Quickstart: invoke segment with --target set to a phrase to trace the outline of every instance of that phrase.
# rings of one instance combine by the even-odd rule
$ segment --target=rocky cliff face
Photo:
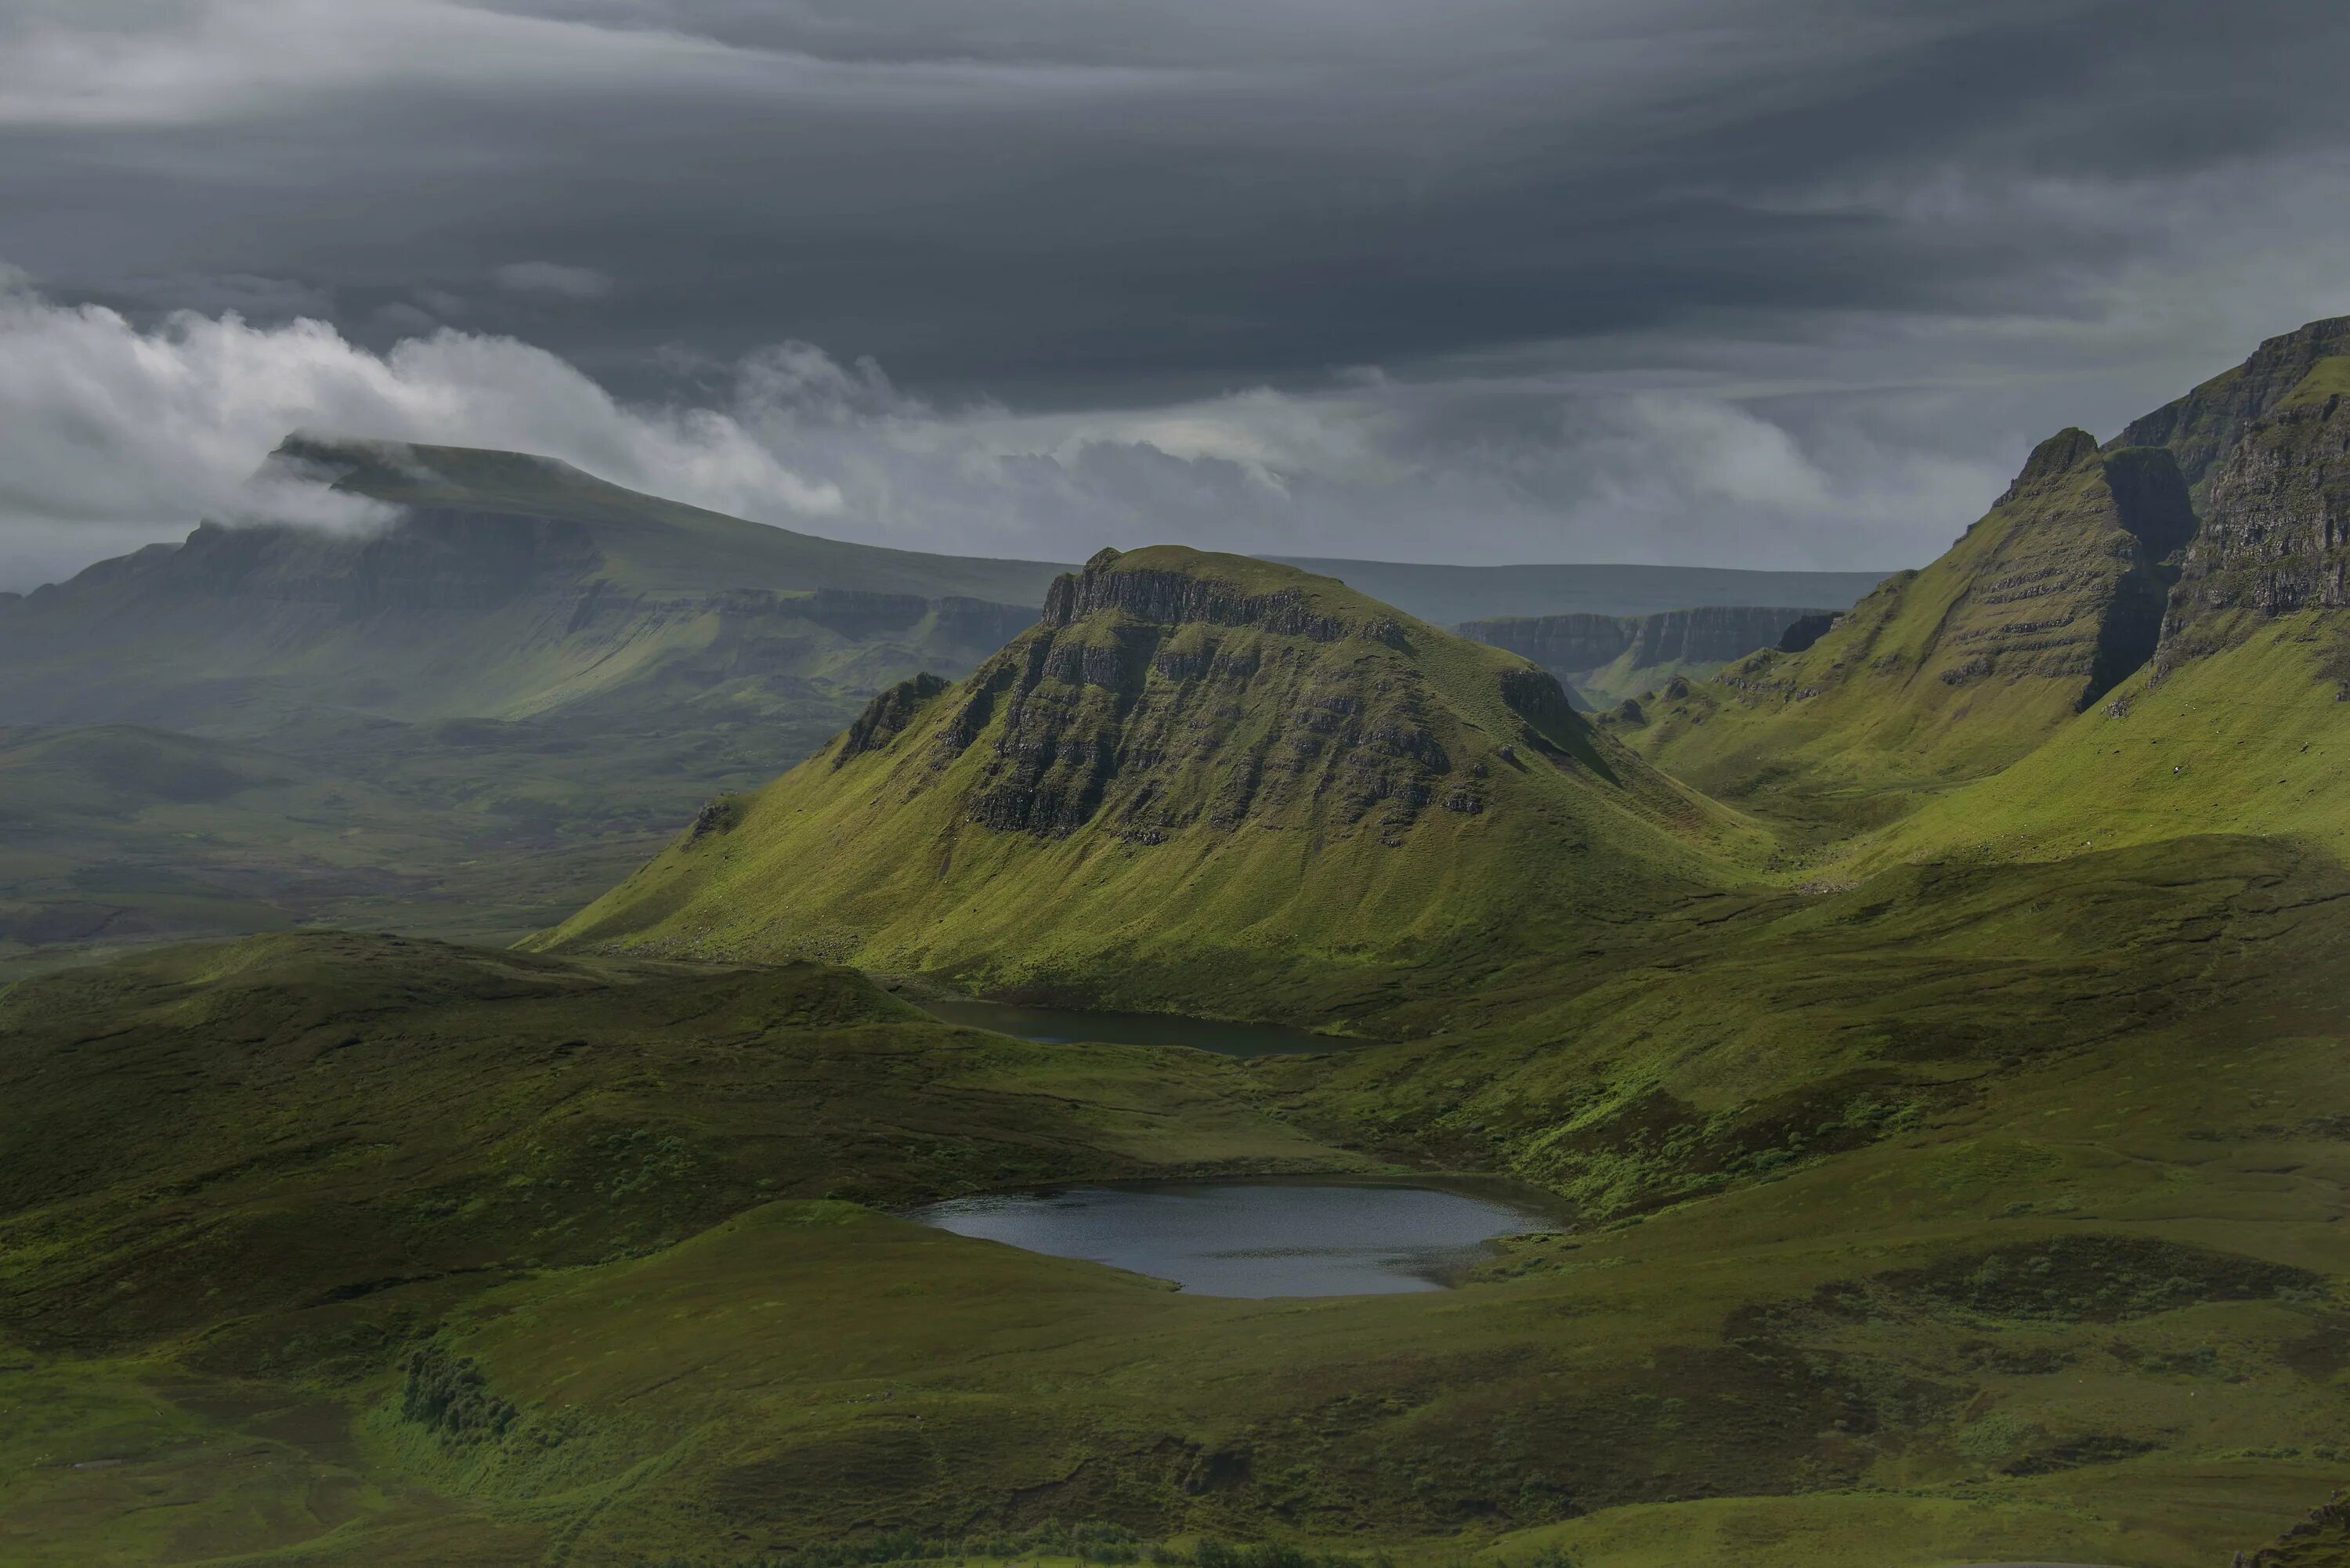
[[[2132,422],[2110,445],[2115,448],[2160,446],[2171,451],[2193,495],[2203,498],[2216,472],[2243,436],[2307,379],[2323,359],[2350,354],[2350,317],[2316,321],[2263,343],[2243,364],[2207,381],[2186,396]]]
[[[1642,618],[1580,613],[1542,617],[1508,618],[1465,622],[1457,628],[1461,635],[1514,652],[1567,679],[1611,664],[1633,645]]]
[[[2042,443],[1992,514],[1975,528],[1994,527],[1942,624],[1926,665],[1934,678],[1953,688],[1986,681],[2053,680],[2074,684],[2074,708],[2086,708],[2154,652],[2174,569],[2167,560],[2193,532],[2193,515],[2183,476],[2167,448],[2127,448],[2102,453],[2086,432],[2072,429]]]
[[[1201,578],[1177,570],[1114,570],[1121,556],[1118,551],[1104,550],[1091,559],[1083,572],[1056,577],[1047,593],[1042,621],[1049,628],[1065,628],[1082,618],[1111,611],[1170,627],[1187,623],[1255,628],[1278,636],[1297,636],[1321,642],[1331,642],[1358,630],[1377,635],[1393,628],[1394,621],[1383,618],[1378,627],[1352,626],[1345,617],[1310,608],[1304,590],[1284,587],[1256,594],[1227,581]]]
[[[1040,626],[980,670],[954,724],[941,737],[939,765],[950,765],[994,720],[989,759],[969,800],[969,820],[993,830],[1061,837],[1099,820],[1129,841],[1158,843],[1197,820],[1229,829],[1255,815],[1310,807],[1332,827],[1349,830],[1376,814],[1379,832],[1399,834],[1432,804],[1473,813],[1481,805],[1472,779],[1455,788],[1453,759],[1431,725],[1426,694],[1396,679],[1365,679],[1346,649],[1349,644],[1400,645],[1406,639],[1397,618],[1336,609],[1294,586],[1262,591],[1210,574],[1118,565],[1118,553],[1107,552],[1052,586]]]
[[[2163,632],[2161,659],[2164,667],[2229,644],[2243,634],[2247,620],[2304,610],[2350,608],[2350,357],[2320,360],[2300,385],[2249,427],[2221,460],[2210,477],[2202,527],[2187,554]]]
[[[832,764],[836,769],[855,757],[886,746],[909,726],[931,701],[948,689],[949,682],[937,675],[922,672],[876,695],[845,732],[834,753]]]

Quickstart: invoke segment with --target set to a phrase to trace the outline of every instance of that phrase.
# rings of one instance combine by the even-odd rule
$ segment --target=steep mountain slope
[[[2204,382],[2185,396],[2131,422],[2112,443],[2116,447],[2161,445],[2172,451],[2198,504],[2203,501],[2215,472],[2249,430],[2299,388],[2323,360],[2350,353],[2350,317],[2319,320],[2263,342],[2244,362]]]
[[[1584,614],[1489,619],[1463,623],[1458,629],[1464,636],[1516,652],[1556,674],[1575,692],[1600,702],[1612,702],[1660,687],[1674,675],[1700,678],[1756,649],[1788,644],[1790,631],[1801,623],[1811,637],[1834,618],[1830,611],[1757,607],[1701,607],[1632,618]]]
[[[2002,772],[1929,803],[1911,819],[1851,845],[1842,858],[1854,869],[1926,855],[2041,858],[2210,829],[2310,838],[2350,856],[2350,814],[2334,783],[2345,759],[2344,695],[2350,692],[2350,461],[2349,358],[2317,358],[2300,383],[2270,400],[2266,413],[2246,424],[2210,475],[2201,528],[2187,550],[2152,659],[2094,709],[2059,728],[2046,742]]]
[[[825,752],[746,801],[719,803],[646,868],[550,935],[550,944],[736,957],[816,952],[870,967],[941,971],[981,984],[1067,985],[1116,999],[1263,1012],[1350,987],[1364,1005],[1415,967],[1418,985],[1455,965],[1489,965],[1706,885],[1720,874],[1710,854],[1752,848],[1749,830],[1658,775],[1573,712],[1555,680],[1521,659],[1411,620],[1330,580],[1254,560],[1161,547],[1101,556],[1054,585],[1042,622],[953,688],[921,682],[888,694]]]
[[[1844,609],[1885,579],[1883,572],[1781,571],[1611,564],[1533,564],[1480,566],[1318,557],[1265,556],[1269,560],[1342,580],[1354,589],[1435,625],[1454,626],[1471,620],[1585,614],[1633,618],[1688,607],[1813,605]]]
[[[1800,652],[1758,652],[1656,712],[1636,742],[1647,756],[1701,786],[1739,797],[1768,793],[1774,782],[1800,774],[1808,791],[1904,789],[1991,773],[2022,755],[2145,661],[2157,645],[2176,555],[2192,535],[2196,523],[2175,460],[2160,447],[2098,451],[2093,437],[2074,429],[2043,441],[1995,507],[1931,566],[1889,579]]]
[[[2158,663],[2166,670],[2239,642],[2264,619],[2293,612],[2350,609],[2350,354],[2317,358],[2303,377],[2250,423],[2210,473],[2201,527],[2186,556],[2179,583],[2170,600]],[[2345,342],[2350,349],[2350,323],[2344,323]]]

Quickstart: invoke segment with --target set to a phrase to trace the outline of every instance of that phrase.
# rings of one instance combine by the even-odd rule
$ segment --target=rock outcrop
[[[1814,612],[1801,616],[1788,625],[1773,646],[1773,650],[1783,653],[1800,653],[1808,649],[1834,627],[1836,618],[1833,613]]]
[[[906,729],[928,703],[948,689],[946,679],[923,671],[877,694],[844,732],[831,764],[837,768],[854,757],[886,746]]]
[[[2302,383],[2246,430],[2210,475],[2202,528],[2188,551],[2164,627],[2160,659],[2164,668],[2236,641],[2252,620],[2305,610],[2350,608],[2350,356],[2318,361]]]
[[[2350,354],[2350,316],[2316,321],[2265,342],[2241,365],[2223,372],[2178,400],[2130,423],[2110,445],[2115,448],[2160,446],[2171,451],[2193,495],[2202,500],[2215,473],[2245,434],[2296,389],[2324,359]]]
[[[1255,628],[1281,636],[1301,636],[1318,642],[1334,641],[1357,629],[1338,616],[1314,611],[1300,590],[1284,587],[1256,594],[1230,583],[1172,571],[1112,569],[1120,558],[1118,551],[1099,552],[1082,573],[1063,575],[1048,589],[1042,618],[1046,628],[1066,628],[1081,618],[1107,611],[1118,611],[1139,620],[1171,626],[1188,623]]]
[[[2234,1552],[2230,1568],[2344,1568],[2350,1563],[2350,1505],[2337,1487],[2330,1500],[2314,1508],[2270,1544],[2250,1552]]]
[[[1357,680],[1347,659],[1315,650],[1356,638],[1390,647],[1403,641],[1402,623],[1390,614],[1354,612],[1352,596],[1316,596],[1300,574],[1248,566],[1275,580],[1264,588],[1213,572],[1129,564],[1107,550],[1049,590],[1041,625],[980,669],[955,720],[941,735],[939,765],[949,765],[993,725],[989,757],[969,798],[968,819],[992,830],[1063,837],[1099,820],[1129,841],[1157,843],[1197,820],[1229,828],[1256,814],[1313,804],[1337,827],[1348,829],[1377,811],[1381,832],[1404,830],[1438,797],[1453,762],[1430,726],[1424,696],[1399,682]],[[1555,681],[1541,677],[1550,694],[1528,697],[1554,725],[1566,702]]]

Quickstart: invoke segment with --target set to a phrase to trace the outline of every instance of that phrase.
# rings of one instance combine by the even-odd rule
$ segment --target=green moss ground
[[[1646,964],[1529,1008],[1497,981],[1491,1013],[1403,1044],[1245,1066],[1191,1053],[1039,1047],[932,1025],[836,970],[733,971],[284,938],[57,977],[6,993],[14,1149],[49,1186],[5,1227],[15,1392],[46,1410],[0,1518],[57,1561],[197,1561],[213,1548],[298,1562],[723,1561],[874,1532],[1112,1518],[1144,1534],[1300,1539],[1416,1562],[1570,1542],[1587,1563],[1923,1563],[2038,1552],[2186,1568],[2273,1535],[2350,1468],[2340,1196],[2350,1173],[2332,957],[2345,945],[2340,870],[2273,841],[2206,838],[2049,865],[1904,869],[1834,897],[1700,900]],[[873,1205],[1014,1179],[1370,1161],[1520,1170],[1580,1206],[1561,1231],[1513,1243],[1477,1283],[1430,1296],[1264,1303],[1190,1298],[1136,1277],[920,1229]],[[220,1127],[270,1130],[216,1169]],[[125,1082],[157,1097],[150,1117],[126,1126]],[[140,1152],[77,1164],[72,1147]]]

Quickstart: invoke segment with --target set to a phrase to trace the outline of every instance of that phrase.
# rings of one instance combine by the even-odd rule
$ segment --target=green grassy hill
[[[2071,430],[2042,444],[2002,501],[1931,566],[1888,579],[1800,653],[1758,652],[1658,711],[1628,739],[1659,766],[1737,802],[1791,794],[1784,809],[1835,813],[1897,809],[1906,794],[1991,773],[2022,756],[2145,661],[2158,642],[2175,554],[2193,533],[2195,520],[2175,463],[2166,450],[2135,447],[2100,453],[2087,433]]]
[[[1164,547],[1104,556],[1055,586],[1043,621],[954,687],[919,682],[888,694],[820,754],[755,794],[714,810],[637,875],[549,936],[547,945],[731,958],[815,953],[870,967],[935,971],[991,987],[1067,987],[1114,1001],[1260,1013],[1347,997],[1372,1007],[1409,973],[1415,991],[1656,907],[1723,876],[1718,857],[1758,850],[1759,835],[1657,774],[1570,710],[1555,680],[1518,658],[1416,622],[1333,581],[1254,560]]]

